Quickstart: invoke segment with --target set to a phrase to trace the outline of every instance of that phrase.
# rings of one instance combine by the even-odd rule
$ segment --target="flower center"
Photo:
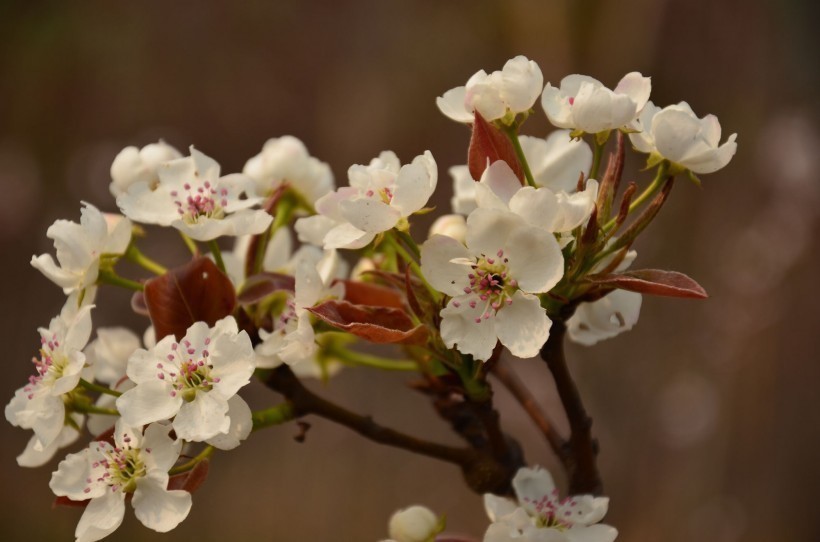
[[[574,521],[572,521],[573,509],[580,515],[582,511],[576,508],[578,503],[571,497],[567,497],[563,499],[559,499],[558,489],[554,489],[551,494],[545,495],[536,501],[525,497],[524,501],[534,506],[537,514],[535,519],[538,527],[543,528],[550,528],[562,531],[569,529],[574,525]]]
[[[50,384],[61,378],[66,367],[68,361],[63,352],[59,350],[60,344],[56,334],[52,334],[51,339],[41,338],[40,358],[32,358],[32,362],[35,366],[36,374],[29,377],[29,383],[24,389],[29,400],[33,399],[35,388],[40,385]]]
[[[124,493],[130,493],[135,490],[137,480],[146,475],[146,467],[141,456],[142,451],[150,454],[150,449],[142,450],[130,447],[131,438],[124,434],[125,448],[114,447],[107,443],[103,442],[98,443],[96,449],[104,457],[98,461],[92,463],[92,468],[96,470],[101,468],[102,472],[96,479],[90,477],[86,479],[85,493],[90,493],[92,484],[104,484],[110,486],[113,491],[120,491]]]
[[[474,299],[468,302],[471,308],[476,308],[480,302],[484,303],[484,309],[481,315],[475,318],[476,323],[489,319],[504,305],[512,304],[512,296],[517,289],[517,281],[509,276],[508,265],[508,258],[504,257],[504,253],[501,248],[496,254],[495,258],[482,254],[475,264],[471,265],[472,271],[468,276],[470,285],[464,288],[464,292],[468,294],[474,294],[478,295],[478,301]],[[454,300],[454,304],[457,308],[461,304]]]
[[[376,198],[380,199],[384,203],[388,204],[392,201],[393,195],[391,188],[387,187],[375,190],[373,189],[368,189],[365,193],[366,196],[370,198]]]
[[[210,343],[210,338],[205,338],[204,347],[200,350],[193,347],[190,341],[184,340],[180,343],[171,344],[172,353],[167,356],[170,367],[161,362],[156,365],[158,371],[157,376],[160,380],[169,381],[173,387],[170,395],[175,398],[179,393],[186,402],[193,401],[198,391],[210,391],[215,383],[220,382],[220,378],[211,376],[213,367],[209,360],[211,354],[207,348]]]
[[[228,203],[227,199],[228,193],[226,188],[217,189],[207,180],[198,186],[194,186],[190,183],[185,183],[183,187],[187,194],[180,195],[179,191],[175,190],[170,193],[175,198],[174,203],[177,207],[177,211],[183,221],[189,224],[194,224],[202,217],[219,219],[225,216],[224,208]]]

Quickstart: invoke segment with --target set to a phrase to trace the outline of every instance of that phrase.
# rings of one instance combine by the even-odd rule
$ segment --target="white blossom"
[[[466,235],[467,229],[465,217],[459,214],[443,215],[436,219],[429,229],[429,236],[436,235],[444,235],[455,239],[463,243],[466,241]]]
[[[502,70],[488,74],[483,70],[476,72],[467,82],[465,86],[453,88],[436,99],[436,104],[442,113],[453,120],[464,123],[472,123],[474,119],[474,112],[478,111],[487,121],[499,120],[509,114],[516,114],[529,111],[539,96],[543,85],[543,75],[537,64],[523,56],[518,56],[507,61]]]
[[[563,257],[554,235],[544,229],[532,227],[517,215],[505,210],[479,208],[467,218],[466,246],[453,238],[440,235],[431,236],[421,247],[422,273],[434,288],[452,297],[441,313],[441,336],[445,344],[480,360],[488,360],[498,340],[514,355],[523,358],[535,356],[548,338],[551,323],[535,294],[549,291],[562,278],[564,267]]]
[[[630,140],[638,151],[650,154],[649,163],[655,163],[663,159],[669,160],[674,168],[687,169],[697,174],[705,174],[714,172],[726,166],[737,151],[736,134],[732,134],[724,143],[720,145],[721,127],[717,117],[711,114],[699,119],[686,102],[668,106],[662,109],[649,102],[638,117],[643,131],[630,134]]]
[[[497,161],[484,170],[480,183],[476,183],[476,201],[479,208],[489,209],[508,210],[514,213],[530,224],[554,233],[570,232],[587,221],[595,206],[598,186],[597,180],[589,179],[583,191],[570,194],[563,191],[554,191],[545,187],[536,188],[529,186],[522,186],[511,168],[504,161]]]
[[[328,193],[317,201],[315,207],[318,215],[299,219],[294,226],[301,241],[330,248],[362,248],[372,241],[378,233],[390,230],[412,214],[423,208],[435,189],[437,182],[436,162],[429,151],[416,157],[412,163],[399,167],[399,161],[393,152],[385,151],[368,165],[354,165],[349,168],[348,175],[350,186],[338,188],[335,192]]]
[[[484,494],[485,509],[492,523],[485,533],[483,542],[612,542],[617,536],[617,529],[599,523],[607,511],[609,498],[584,495],[560,499],[557,489],[549,472],[539,468],[521,468],[512,481],[518,502],[490,494]]]
[[[600,81],[588,76],[575,74],[567,76],[561,81],[559,89],[547,84],[542,96],[542,105],[550,122],[557,127],[571,130],[575,133],[594,133],[607,132],[614,129],[635,130],[636,126],[634,122],[647,102],[651,91],[650,77],[643,77],[639,72],[631,72],[623,77],[614,90],[607,89]]]
[[[521,146],[537,187],[545,187],[557,192],[562,191],[569,193],[576,191],[579,175],[588,173],[592,164],[593,152],[585,141],[578,139],[571,139],[569,130],[555,130],[547,138],[541,138],[526,136],[518,136]]]
[[[134,427],[157,421],[173,419],[173,427],[178,437],[187,441],[205,441],[221,434],[228,434],[232,424],[240,420],[232,420],[234,413],[229,412],[229,400],[236,395],[239,389],[248,384],[257,363],[247,332],[239,330],[233,317],[229,316],[219,321],[211,328],[203,322],[197,322],[188,329],[184,338],[179,342],[171,335],[165,337],[150,350],[139,349],[128,359],[127,376],[137,385],[117,398],[116,404],[125,423]],[[235,416],[249,416],[249,411],[236,410]]]
[[[160,140],[156,143],[149,144],[140,149],[134,145],[125,148],[117,154],[111,166],[110,170],[112,181],[110,185],[110,190],[113,196],[117,197],[127,192],[129,187],[137,183],[147,183],[152,189],[159,183],[158,168],[163,163],[182,157],[181,153],[173,147]]]
[[[160,183],[153,189],[148,182],[138,182],[131,186],[127,192],[117,198],[117,204],[125,215],[136,222],[174,227],[197,241],[209,241],[221,236],[233,236],[261,233],[270,225],[272,218],[266,211],[251,208],[262,202],[263,198],[257,197],[255,181],[246,175],[236,174],[220,177],[220,166],[216,161],[191,147],[191,156],[163,163],[158,169]]]
[[[40,271],[49,279],[62,288],[65,294],[88,288],[94,285],[98,277],[101,257],[122,255],[130,243],[132,226],[130,221],[119,215],[104,214],[91,204],[83,203],[80,223],[57,219],[47,231],[47,237],[53,239],[59,266],[49,253],[31,257],[31,265]]]
[[[48,329],[40,328],[40,356],[32,360],[37,373],[29,378],[29,383],[16,391],[14,396],[5,408],[5,417],[13,426],[34,430],[34,438],[29,444],[34,452],[42,452],[47,449],[56,450],[52,447],[57,440],[69,441],[71,433],[63,434],[67,411],[62,396],[77,388],[87,359],[82,351],[89,339],[92,326],[90,312],[93,306],[87,305],[77,308],[76,298],[71,296],[61,314],[51,320]]]
[[[247,161],[242,172],[256,181],[258,196],[268,196],[281,185],[287,185],[304,198],[306,202],[313,205],[320,197],[334,190],[334,180],[329,165],[311,156],[303,143],[295,137],[289,135],[270,139],[265,143],[261,152]]]
[[[71,454],[59,464],[50,481],[50,487],[56,495],[78,501],[89,501],[75,531],[76,542],[93,542],[108,536],[120,526],[124,517],[126,495],[131,494],[136,517],[144,526],[159,532],[170,531],[186,518],[191,508],[191,494],[182,490],[168,490],[169,470],[179,458],[182,441],[169,438],[170,426],[159,424],[150,424],[143,434],[140,429],[128,427],[121,419],[115,426],[114,445],[103,441],[95,441],[79,453]]]
[[[588,346],[592,345],[600,341],[614,337],[622,332],[630,330],[638,321],[642,299],[641,294],[623,290],[614,290],[602,298],[593,302],[583,302],[579,304],[572,317],[568,320],[567,328],[570,339],[578,343]]]
[[[428,508],[420,505],[414,505],[395,512],[390,518],[388,528],[389,536],[396,542],[432,542],[433,538],[443,529],[443,521]]]

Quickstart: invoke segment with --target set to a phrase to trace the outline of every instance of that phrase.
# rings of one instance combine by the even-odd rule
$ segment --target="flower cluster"
[[[371,438],[459,464],[469,479],[493,481],[483,492],[505,486],[497,481],[515,470],[491,403],[489,374],[502,354],[517,358],[545,357],[564,335],[586,346],[613,337],[637,324],[643,294],[705,297],[701,286],[678,272],[630,268],[637,256],[631,245],[659,213],[677,175],[698,176],[724,168],[736,150],[735,134],[722,144],[720,125],[714,115],[698,118],[686,102],[658,109],[650,100],[651,80],[636,72],[625,75],[612,91],[591,76],[569,75],[557,87],[545,82],[538,64],[520,55],[495,72],[478,71],[464,85],[445,92],[436,103],[447,117],[473,126],[467,165],[450,166],[453,188],[451,213],[438,217],[425,240],[415,238],[411,227],[416,215],[432,212],[439,164],[426,149],[404,164],[391,150],[347,170],[348,185],[336,187],[331,170],[292,135],[273,138],[237,173],[222,175],[220,163],[192,146],[187,157],[163,141],[122,150],[112,161],[110,190],[121,214],[107,214],[84,202],[79,223],[58,219],[47,231],[57,252],[32,257],[31,264],[65,292],[65,307],[40,333],[33,374],[5,407],[7,421],[33,433],[18,462],[22,466],[41,466],[87,431],[95,438],[81,451],[67,456],[52,475],[51,487],[59,500],[82,501],[86,507],[75,532],[78,541],[91,542],[109,535],[121,524],[129,498],[141,523],[159,533],[172,529],[186,518],[213,453],[237,448],[254,431],[312,413],[346,425]],[[299,383],[304,378],[328,379],[342,367],[416,372],[437,410],[470,445],[466,450],[427,443],[379,427],[369,418],[338,409]],[[510,481],[518,502],[487,495],[484,499],[492,522],[484,542],[515,540],[612,541],[618,532],[600,522],[608,500],[588,494],[561,500],[546,470],[523,469]],[[97,289],[105,285],[132,290],[132,309],[147,317],[143,338],[121,327],[92,326]],[[390,537],[397,542],[432,542],[445,524],[426,508],[415,506],[397,513],[389,524]],[[147,232],[140,224],[172,229],[189,261],[171,269],[141,251]],[[621,186],[627,142],[646,157],[654,176],[639,193],[638,185]],[[254,378],[281,394],[285,401],[254,413],[240,394]],[[546,119],[558,129],[543,137],[518,135],[540,97]],[[394,349],[395,357],[382,357],[357,348],[362,341]],[[145,274],[134,277],[120,275],[122,259],[137,265]],[[356,259],[352,273],[342,253]]]

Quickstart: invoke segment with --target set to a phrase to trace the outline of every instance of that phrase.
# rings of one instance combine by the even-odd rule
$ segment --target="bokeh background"
[[[430,148],[440,165],[439,209],[446,209],[450,186],[445,168],[465,161],[468,131],[439,114],[433,99],[480,69],[495,70],[516,53],[535,59],[553,84],[569,73],[588,73],[611,85],[632,69],[653,75],[653,101],[664,105],[686,99],[699,114],[717,113],[726,133],[738,132],[739,150],[729,168],[705,177],[702,188],[683,182],[638,248],[641,266],[679,269],[698,279],[712,295],[704,302],[644,298],[641,321],[631,333],[591,348],[570,347],[571,367],[587,400],[601,448],[600,464],[612,506],[607,518],[626,542],[796,542],[820,540],[815,497],[820,486],[818,262],[819,144],[818,123],[818,4],[811,0],[638,0],[279,2],[16,2],[0,0],[0,225],[4,377],[0,391],[6,402],[29,374],[39,327],[63,304],[63,294],[28,265],[31,255],[52,250],[44,231],[56,218],[78,219],[80,200],[114,211],[108,191],[110,162],[121,147],[163,139],[183,150],[191,143],[221,162],[224,172],[238,171],[269,137],[292,134],[303,139],[313,154],[330,163],[341,185],[349,164],[365,162],[387,147],[406,160]],[[419,501],[448,516],[451,531],[481,535],[486,526],[479,496],[469,493],[456,468],[367,442],[345,429],[314,418],[305,444],[294,442],[295,425],[260,432],[234,452],[217,455],[207,484],[195,495],[192,514],[177,530],[163,536],[144,529],[130,514],[111,540],[373,541],[386,536],[386,520],[393,510]],[[20,470],[13,461],[30,435],[0,423],[0,540],[70,540],[79,510],[54,509],[47,483],[57,460],[38,470]],[[405,389],[408,376],[348,370],[318,389],[352,408],[413,433],[455,443],[424,399]],[[557,462],[518,407],[499,391],[503,423],[525,446],[528,462],[557,468]],[[101,293],[96,323],[146,325],[129,313],[125,294]],[[537,361],[514,362],[547,407],[556,406],[551,379]],[[158,256],[183,249],[175,240],[155,240],[146,250]],[[550,129],[539,108],[525,131],[544,136]],[[255,386],[250,399],[259,406],[277,401],[271,392]],[[637,158],[626,175],[646,183]]]

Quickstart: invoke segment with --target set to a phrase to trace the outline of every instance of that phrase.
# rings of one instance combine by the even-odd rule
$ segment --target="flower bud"
[[[423,506],[415,505],[395,512],[391,517],[389,523],[389,534],[391,538],[397,542],[428,542],[432,540],[434,536],[440,532],[442,528],[441,520],[429,509]]]
[[[432,225],[428,235],[444,235],[455,239],[462,243],[465,243],[466,235],[466,223],[465,219],[462,215],[454,214],[440,216]]]
[[[147,145],[141,149],[134,146],[125,147],[115,158],[110,169],[112,180],[110,191],[115,197],[126,192],[130,186],[138,182],[147,182],[153,187],[159,182],[157,171],[158,166],[162,163],[182,157],[178,150],[162,141]]]

